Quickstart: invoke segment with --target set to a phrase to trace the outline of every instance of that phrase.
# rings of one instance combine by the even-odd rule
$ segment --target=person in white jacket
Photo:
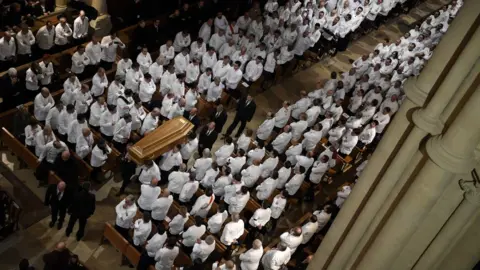
[[[271,145],[275,151],[276,150],[279,153],[284,153],[285,149],[292,139],[292,135],[291,128],[289,125],[287,125],[283,128],[283,132],[278,135],[277,136],[272,142]]]
[[[168,235],[167,235],[165,227],[162,223],[156,226],[156,232],[147,242],[145,246],[145,252],[141,253],[140,260],[137,267],[141,269],[150,265],[155,264],[155,256],[158,251],[163,248],[167,240]]]
[[[49,111],[55,104],[55,102],[48,89],[49,88],[43,87],[40,93],[36,95],[35,99],[34,100],[34,114],[35,118],[39,121],[45,121]]]
[[[38,46],[43,53],[49,53],[51,49],[52,49],[54,45],[55,31],[54,26],[53,26],[51,21],[47,21],[44,26],[43,26],[37,31],[36,36],[36,41],[38,45]]]
[[[29,123],[30,124],[26,126],[24,130],[25,134],[25,144],[28,149],[33,153],[35,153],[36,138],[38,134],[42,132],[42,127],[37,123],[39,122],[35,119],[31,119]]]
[[[317,145],[321,140],[323,136],[323,131],[322,133],[323,126],[317,122],[310,131],[304,133],[303,135],[304,139],[303,138],[302,145],[303,149],[307,151],[307,152],[312,151],[314,151],[317,146]]]
[[[188,221],[189,217],[188,211],[186,207],[182,206],[179,210],[177,215],[167,223],[169,223],[169,230],[170,234],[174,235],[178,235],[182,232],[184,231],[184,226],[187,221]]]
[[[116,32],[111,31],[110,35],[108,35],[103,37],[101,41],[102,51],[102,56],[101,63],[103,67],[107,69],[111,69],[112,66],[116,59],[117,53],[117,49],[119,48],[123,49],[126,47],[124,43],[118,38]]]
[[[80,158],[85,159],[92,150],[93,149],[94,141],[92,133],[90,129],[88,128],[83,128],[81,134],[77,137],[75,147],[75,151]]]
[[[346,186],[341,187],[337,193],[337,197],[335,201],[336,206],[340,209],[343,205],[346,199],[347,199],[351,192],[351,187],[348,185],[344,185]]]
[[[173,197],[170,193],[168,189],[164,189],[160,195],[160,197],[158,198],[152,203],[151,208],[152,212],[151,212],[153,223],[158,224],[165,220],[167,216],[167,214],[173,202]]]
[[[55,44],[60,47],[67,45],[69,42],[69,37],[72,36],[73,32],[69,25],[67,24],[66,19],[65,17],[61,17],[58,24],[56,25],[55,30]]]
[[[285,184],[285,188],[288,193],[290,196],[294,196],[300,188],[304,180],[305,176],[305,168],[301,166],[295,168],[295,173],[291,179]]]
[[[302,243],[303,239],[302,228],[300,227],[296,227],[291,229],[287,232],[284,232],[284,233],[280,235],[280,239],[281,243],[285,244],[290,250],[291,256],[295,252],[298,246]]]
[[[136,62],[140,65],[140,69],[143,74],[145,74],[149,72],[149,69],[152,63],[152,59],[147,47],[143,47],[141,52],[138,55],[136,59]]]
[[[35,38],[31,30],[30,31],[27,25],[22,25],[21,27],[21,31],[19,31],[16,35],[17,51],[17,55],[20,56],[24,56],[26,60],[27,58],[28,60],[31,56],[32,52],[31,46],[35,44]]]
[[[248,233],[246,242],[248,246],[249,245],[254,241],[256,236],[259,234],[263,234],[264,230],[263,229],[268,222],[270,221],[271,215],[271,210],[267,204],[269,203],[264,202],[261,208],[258,208],[250,219],[249,222],[250,227],[249,228],[249,235]]]
[[[244,222],[240,217],[238,213],[235,213],[231,215],[231,221],[225,225],[220,238],[220,241],[227,246],[227,251],[232,249],[231,248],[232,244],[236,244],[238,239],[243,235],[244,231]]]
[[[108,86],[109,85],[107,77],[105,73],[105,69],[103,68],[99,68],[95,75],[93,76],[92,81],[92,85],[91,92],[94,97],[102,96],[105,90]]]
[[[273,113],[268,111],[266,120],[259,126],[256,132],[256,138],[257,142],[265,142],[270,136],[274,128],[275,124],[275,118],[273,118]]]
[[[150,103],[153,96],[156,91],[156,86],[153,81],[151,75],[147,73],[144,76],[140,83],[139,88],[139,96],[140,100],[144,103]]]
[[[340,145],[339,152],[344,155],[349,155],[357,144],[359,139],[359,136],[357,136],[361,133],[357,130],[347,130],[346,134],[342,137],[341,143]]]
[[[183,186],[179,195],[179,201],[182,203],[189,203],[192,199],[194,195],[197,191],[199,187],[199,182],[195,180],[195,175],[190,173],[189,177],[189,181],[186,182]]]
[[[208,188],[207,188],[204,194],[197,198],[190,212],[190,215],[203,218],[206,218],[213,204],[215,199],[215,195],[213,193],[212,189]]]
[[[81,40],[87,37],[88,33],[89,25],[89,18],[85,16],[85,11],[81,10],[78,17],[74,20],[73,28],[73,38],[77,40]]]
[[[202,72],[206,72],[208,68],[213,69],[213,68],[217,62],[217,56],[215,52],[214,48],[210,47],[207,52],[202,55],[201,62],[201,67],[200,67]]]
[[[317,217],[316,215],[312,215],[307,223],[304,224],[301,229],[302,231],[302,245],[307,245],[314,235],[318,230],[319,225],[317,221],[318,221]]]
[[[216,242],[215,241],[215,237],[211,235],[210,235],[205,238],[205,240],[198,239],[193,247],[193,248],[192,252],[190,256],[192,261],[196,261],[195,260],[200,258],[201,262],[205,262],[211,253],[215,250],[215,246]]]
[[[249,61],[245,69],[245,74],[244,72],[243,77],[250,85],[259,79],[262,74],[263,70],[263,58],[260,56],[255,59]]]
[[[77,47],[77,51],[73,54],[72,58],[72,62],[71,71],[76,74],[78,75],[83,73],[85,68],[90,62],[89,56],[85,53],[85,49],[86,48],[81,45]]]
[[[199,61],[195,58],[190,61],[192,62],[188,64],[185,71],[186,75],[185,82],[188,84],[196,83],[200,74],[199,63]]]
[[[197,241],[198,240],[202,238],[206,231],[206,227],[203,223],[203,218],[202,218],[198,216],[196,217],[195,218],[195,224],[189,227],[182,235],[182,243],[185,247],[190,248],[194,246]]]
[[[275,248],[267,251],[264,255],[261,260],[262,264],[264,270],[277,270],[281,269],[282,266],[287,264],[290,260],[291,256],[291,251],[289,247],[283,243],[281,243]]]
[[[230,214],[235,213],[241,213],[242,211],[245,207],[250,198],[250,193],[248,187],[244,186],[243,185],[240,189],[240,193],[239,191],[234,197],[227,199],[226,197],[224,200],[229,206],[228,210]]]
[[[56,103],[55,106],[50,109],[47,115],[45,122],[46,125],[50,125],[51,126],[53,130],[58,130],[60,122],[60,115],[64,109],[65,108],[64,104],[60,101]]]
[[[270,155],[260,166],[262,172],[261,173],[261,177],[264,179],[266,179],[272,175],[272,174],[275,170],[279,162],[279,155],[277,151],[276,150],[272,150],[274,151],[271,151]]]
[[[388,124],[390,121],[390,116],[391,110],[389,107],[385,107],[380,111],[375,114],[372,119],[375,121],[377,121],[376,129],[376,133],[378,134],[382,134],[385,128]]]
[[[158,84],[163,76],[164,70],[163,66],[165,65],[165,59],[163,56],[159,56],[153,64],[151,64],[148,70],[148,72],[152,77],[153,80],[155,84]]]
[[[174,40],[173,45],[175,53],[178,53],[182,51],[184,47],[189,47],[191,43],[191,39],[190,35],[187,30],[183,30],[183,31],[177,33]]]
[[[87,55],[89,59],[90,60],[89,65],[95,66],[99,64],[101,60],[102,54],[102,48],[100,43],[97,37],[92,37],[92,39],[86,46],[85,50]],[[117,73],[118,71],[118,63],[117,65]]]
[[[213,234],[216,234],[220,232],[222,228],[223,223],[225,222],[228,217],[228,213],[225,204],[220,204],[217,209],[217,213],[212,216],[208,219],[208,231]]]
[[[179,253],[179,248],[180,247],[176,246],[177,240],[177,239],[172,237],[173,238],[168,238],[165,245],[159,250],[157,252],[155,256],[155,262],[156,260],[155,269],[158,270],[171,270],[173,266],[175,260]]]
[[[255,239],[252,244],[252,248],[241,254],[240,254],[239,258],[240,262],[240,266],[242,270],[256,270],[258,269],[261,258],[263,255],[263,250],[262,241],[258,239]]]
[[[150,234],[152,227],[151,216],[149,212],[144,212],[142,218],[136,220],[133,227],[134,228],[133,239],[133,245],[139,248],[143,246],[147,240]]]
[[[245,169],[243,169],[240,173],[242,177],[242,182],[249,188],[253,187],[259,178],[262,172],[262,170],[260,166],[260,160],[253,160],[253,163]]]
[[[154,178],[151,182],[150,184],[142,184],[141,187],[141,194],[137,202],[139,209],[141,212],[150,211],[152,210],[153,203],[156,201],[159,196],[161,192],[161,188],[158,185],[159,180]]]
[[[174,62],[175,72],[177,75],[180,74],[185,74],[186,72],[187,67],[190,62],[189,50],[188,47],[184,47],[181,51],[181,52],[176,55],[174,59]]]
[[[126,79],[126,75],[129,69],[130,70],[132,68],[133,64],[132,60],[129,57],[125,52],[122,57],[117,63],[116,74],[115,76],[119,76],[120,77],[122,82],[125,81],[127,84]],[[139,72],[139,67],[138,63],[134,63],[137,67],[138,72],[142,74],[143,75],[140,70]],[[134,90],[136,89],[131,89]]]
[[[134,219],[137,213],[137,207],[135,203],[135,197],[132,195],[128,195],[127,197],[118,204],[117,204],[115,208],[116,214],[115,229],[126,239],[130,239],[129,230],[133,227],[134,223]]]
[[[378,121],[374,120],[367,125],[366,125],[363,130],[358,137],[359,142],[358,145],[359,148],[362,148],[372,143],[376,135],[376,126],[378,125]]]
[[[317,210],[313,212],[313,216],[314,214],[317,218],[317,221],[318,225],[317,232],[321,231],[328,223],[330,221],[333,210],[333,207],[330,205],[325,205],[322,210]]]
[[[198,37],[196,41],[192,42],[192,43],[190,46],[190,58],[192,59],[196,59],[201,60],[203,55],[204,54],[205,54],[207,50],[206,45],[203,38],[202,37]]]

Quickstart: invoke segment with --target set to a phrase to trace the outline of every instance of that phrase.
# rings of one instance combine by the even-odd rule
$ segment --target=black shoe
[[[78,236],[77,234],[76,239],[77,241],[81,241],[82,237],[83,236]]]
[[[51,229],[54,225],[56,223],[52,221],[49,223],[49,226]]]
[[[63,222],[59,222],[57,225],[57,229],[60,230],[62,227],[63,226]]]

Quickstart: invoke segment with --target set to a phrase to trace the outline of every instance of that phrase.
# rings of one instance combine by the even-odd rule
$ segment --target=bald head
[[[302,230],[301,227],[295,227],[293,230],[293,231],[296,236],[300,236],[302,234]]]
[[[197,111],[197,110],[198,109],[194,108],[190,110],[190,115],[196,115]]]
[[[209,245],[211,245],[215,243],[215,238],[211,235],[210,235],[206,237],[205,242]]]
[[[253,249],[258,249],[262,248],[262,241],[258,239],[254,240],[254,241],[252,245]]]
[[[85,128],[82,129],[82,133],[84,137],[88,137],[91,133],[90,129],[85,127]]]
[[[63,151],[61,155],[61,158],[65,161],[69,159],[70,157],[70,153],[67,149],[66,151]]]
[[[225,265],[227,269],[234,269],[235,265],[233,261],[231,260],[230,260],[226,262]]]
[[[156,117],[160,115],[160,109],[158,108],[154,108],[151,112],[152,116]]]
[[[41,92],[42,96],[46,98],[47,97],[50,95],[49,89],[45,87],[44,86],[41,90]]]
[[[60,191],[64,191],[66,187],[66,183],[62,181],[58,183],[57,186],[58,190]]]
[[[59,242],[58,244],[57,242],[55,249],[61,251],[65,249],[66,247],[66,246],[65,242]]]

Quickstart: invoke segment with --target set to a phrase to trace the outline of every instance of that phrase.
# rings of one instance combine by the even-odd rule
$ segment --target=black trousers
[[[59,224],[63,224],[65,218],[66,212],[66,207],[51,205],[51,213],[52,223],[56,223],[58,217]]]
[[[91,173],[91,180],[92,180],[96,182],[100,182],[101,181],[97,178],[99,178],[99,174],[101,174],[102,170],[102,168],[100,167],[92,167],[93,169]]]
[[[174,169],[173,169],[169,171],[160,170],[161,176],[161,180],[159,181],[159,185],[164,185],[168,183],[168,178],[170,174]]]
[[[113,145],[120,153],[124,153],[126,150],[126,144],[121,143],[114,140],[112,140]]]
[[[107,62],[103,60],[101,60],[100,65],[100,67],[104,68],[107,71],[111,69],[112,69],[113,66],[113,62]]]
[[[137,270],[147,270],[150,265],[154,265],[156,263],[154,258],[149,256],[148,255],[146,251],[145,251],[143,252],[142,253],[139,262],[137,266]]]
[[[123,237],[124,238],[128,241],[129,241],[130,237],[129,233],[129,229],[123,228],[115,224],[115,228]]]
[[[84,236],[84,232],[87,221],[87,218],[85,217],[80,217],[75,214],[71,214],[70,217],[68,225],[66,230],[66,234],[69,235],[70,235],[73,230],[73,228],[75,224],[77,221],[77,219],[79,223],[79,227],[76,236],[78,237],[76,238],[81,238]]]
[[[232,133],[239,123],[240,123],[240,125],[239,129],[238,129],[235,137],[239,137],[243,132],[246,126],[248,120],[242,119],[236,115],[233,122],[229,127],[227,130],[226,135],[230,136],[231,132]]]

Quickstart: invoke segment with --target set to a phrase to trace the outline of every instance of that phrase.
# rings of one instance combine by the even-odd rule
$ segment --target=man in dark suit
[[[64,242],[60,242],[55,246],[55,250],[51,252],[44,255],[43,256],[43,261],[45,265],[43,270],[61,270],[68,269],[68,266],[70,258],[70,253],[68,249],[67,250],[66,245]]]
[[[62,154],[57,156],[53,167],[55,172],[59,177],[61,179],[66,182],[66,189],[69,194],[75,194],[76,191],[78,191],[79,185],[78,180],[79,176],[78,169],[76,162],[71,156],[69,150],[62,152]]]
[[[211,150],[213,145],[215,142],[218,136],[218,134],[215,129],[215,124],[214,122],[210,122],[209,124],[204,127],[200,133],[199,138],[198,153],[203,153],[204,148],[207,148]]]
[[[233,131],[237,126],[240,122],[240,127],[237,131],[235,137],[238,138],[242,133],[246,126],[247,122],[250,122],[254,115],[255,114],[256,106],[255,102],[249,94],[246,98],[242,98],[238,101],[236,113],[233,123],[229,127],[225,135],[223,136],[230,136]]]
[[[90,186],[91,186],[89,182],[83,182],[81,190],[76,193],[73,198],[72,203],[69,209],[70,217],[68,225],[66,231],[67,238],[71,233],[76,222],[79,221],[79,227],[76,236],[77,241],[80,241],[84,234],[84,230],[88,219],[94,213],[95,209],[95,195],[90,192]]]
[[[215,130],[217,133],[221,133],[222,130],[224,125],[226,122],[228,116],[222,105],[218,105],[215,112],[213,112],[210,116],[210,121],[215,123]]]
[[[58,223],[57,228],[61,229],[64,219],[65,219],[66,211],[70,203],[69,195],[66,191],[66,183],[62,181],[57,184],[51,184],[47,189],[45,197],[45,203],[44,201],[45,206],[50,206],[51,212],[51,222],[48,224],[51,229],[55,224],[58,217]]]
[[[185,111],[183,116],[187,119],[194,125],[193,132],[196,132],[197,129],[200,125],[200,120],[198,116],[197,115],[197,110],[198,109],[194,108],[189,111]]]

